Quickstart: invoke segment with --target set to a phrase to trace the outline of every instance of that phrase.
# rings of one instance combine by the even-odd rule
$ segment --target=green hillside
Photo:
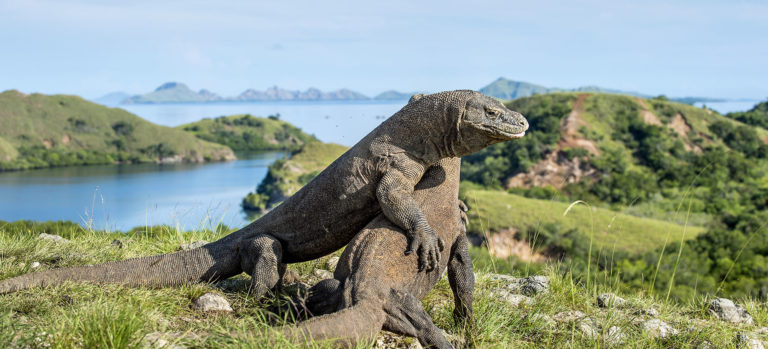
[[[633,254],[648,252],[673,241],[678,243],[682,239],[691,239],[704,232],[704,228],[677,224],[653,219],[641,218],[606,209],[577,204],[569,209],[569,203],[527,198],[497,190],[468,189],[463,191],[462,197],[469,207],[470,225],[468,232],[480,235],[502,231],[510,228],[519,232],[520,236],[532,241],[537,238],[539,247],[552,249],[554,244],[562,244],[564,239],[569,239],[570,249],[574,243],[588,244],[592,238],[596,249],[625,252]]]
[[[57,166],[96,164],[154,162],[196,162],[226,160],[234,159],[234,154],[229,148],[201,140],[183,131],[153,124],[121,109],[104,107],[75,96],[34,94],[26,95],[13,90],[0,93],[0,166],[0,170],[16,170]]]
[[[349,148],[341,145],[316,141],[308,143],[299,150],[291,155],[289,159],[283,159],[276,161],[269,167],[267,175],[258,186],[256,191],[247,195],[243,200],[242,205],[244,209],[251,211],[263,211],[274,206],[293,194],[310,181],[326,167],[345,152]]]
[[[212,118],[207,118],[200,121],[179,126],[177,128],[191,133],[201,139],[215,143],[226,145],[235,151],[298,150],[307,142],[316,141],[314,137],[303,132],[298,128],[284,121],[280,121],[276,115],[266,118],[254,117],[250,115],[235,115]]]

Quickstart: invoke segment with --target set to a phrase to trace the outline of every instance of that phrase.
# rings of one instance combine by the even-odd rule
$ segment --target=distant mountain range
[[[101,97],[94,100],[95,102],[111,106],[122,104],[192,103],[223,102],[300,101],[348,101],[371,100],[406,100],[416,92],[402,92],[390,90],[381,93],[372,98],[361,93],[345,88],[334,91],[325,92],[316,88],[310,88],[304,91],[284,89],[276,86],[264,90],[248,89],[234,97],[224,97],[205,89],[196,92],[183,83],[175,82],[166,82],[151,92],[144,94],[131,96],[123,92],[114,92]],[[572,89],[552,88],[526,82],[511,80],[501,77],[478,91],[500,99],[508,100],[540,94],[559,92],[596,92],[631,95],[646,98],[652,96],[636,92],[603,88],[595,86],[585,86]],[[682,97],[678,98],[669,98],[669,100],[691,104],[698,102],[717,102],[725,100],[705,97]]]
[[[572,89],[552,88],[526,82],[511,80],[501,77],[483,88],[479,89],[480,92],[501,99],[508,100],[540,94],[559,92],[589,92],[619,94],[628,95],[645,98],[649,98],[654,96],[633,91],[627,91],[603,88],[596,86],[584,86]],[[669,100],[688,104],[692,104],[698,102],[721,102],[726,100],[706,97],[678,97],[676,98],[668,98]]]
[[[382,93],[372,98],[361,93],[345,88],[334,91],[326,92],[313,87],[304,91],[296,90],[290,90],[274,86],[263,91],[254,89],[248,89],[233,97],[224,97],[205,89],[200,90],[196,92],[183,83],[175,82],[166,82],[151,92],[144,94],[131,96],[122,92],[114,92],[93,100],[96,102],[107,105],[126,104],[188,103],[225,102],[283,101],[328,101],[381,100],[392,100],[407,99],[414,93],[405,93],[391,90]]]

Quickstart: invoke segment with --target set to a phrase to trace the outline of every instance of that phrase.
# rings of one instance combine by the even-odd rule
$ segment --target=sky
[[[349,88],[371,96],[386,90],[435,92],[456,89],[478,89],[500,77],[563,88],[594,85],[655,95],[761,99],[768,97],[768,1],[711,1],[707,0],[647,1],[602,0],[586,1],[256,1],[193,1],[0,0],[0,90],[15,89],[25,92],[77,94],[91,99],[113,91],[145,93],[168,81],[182,82],[196,90],[205,88],[224,96],[234,96],[248,88],[265,89],[275,85],[293,90],[315,87],[325,90]]]

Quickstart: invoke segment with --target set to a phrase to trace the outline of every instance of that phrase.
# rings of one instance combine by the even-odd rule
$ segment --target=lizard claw
[[[411,240],[405,254],[409,255],[414,252],[418,252],[418,270],[421,271],[425,270],[429,271],[435,269],[439,264],[441,252],[440,251],[444,250],[445,244],[443,240],[438,237],[434,230],[428,227],[412,231],[410,235]]]

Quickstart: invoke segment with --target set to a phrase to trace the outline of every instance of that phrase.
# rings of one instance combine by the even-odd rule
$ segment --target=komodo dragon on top
[[[439,261],[443,244],[412,197],[414,188],[428,168],[444,158],[465,156],[493,144],[522,137],[529,126],[522,114],[506,109],[499,101],[475,91],[459,90],[415,97],[406,105],[337,159],[294,195],[259,219],[219,240],[193,250],[94,265],[59,269],[27,274],[0,281],[0,294],[31,287],[58,284],[68,280],[123,284],[130,286],[166,286],[198,281],[210,282],[231,277],[244,271],[252,276],[250,292],[259,297],[277,285],[287,263],[307,261],[330,253],[344,246],[368,223],[380,213],[406,232],[409,241],[406,254],[417,252],[419,261],[413,270],[432,269]]]
[[[382,328],[400,334],[416,337],[424,347],[450,348],[451,346],[423,308],[419,300],[431,290],[446,270],[455,301],[454,320],[471,324],[474,281],[474,276],[468,250],[466,229],[458,203],[460,158],[448,158],[440,161],[440,166],[433,166],[415,188],[414,197],[421,207],[429,223],[451,248],[444,251],[439,267],[421,274],[413,267],[414,257],[395,252],[407,245],[407,240],[400,229],[381,215],[369,223],[346,247],[335,270],[334,279],[323,280],[310,289],[305,304],[311,315],[327,314],[282,329],[287,338],[301,342],[308,340],[332,340],[351,345],[362,339],[373,339]]]

